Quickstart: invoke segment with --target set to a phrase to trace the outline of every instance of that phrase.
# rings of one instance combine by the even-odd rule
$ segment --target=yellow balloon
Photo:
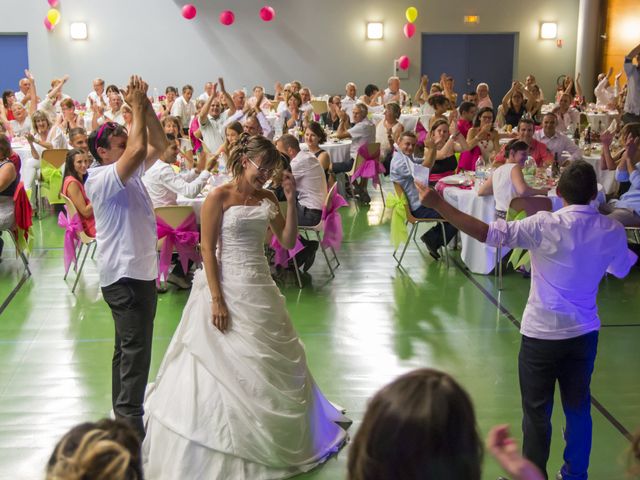
[[[60,20],[60,13],[57,9],[53,8],[48,11],[47,16],[47,17],[49,21],[52,25],[57,25]]]
[[[409,23],[414,23],[418,16],[418,10],[414,7],[413,6],[407,8],[405,14],[406,17]]]

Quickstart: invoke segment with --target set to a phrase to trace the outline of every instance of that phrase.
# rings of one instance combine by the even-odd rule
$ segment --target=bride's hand
[[[218,328],[223,334],[228,327],[228,320],[229,314],[226,305],[224,301],[221,297],[217,297],[212,299],[212,321],[213,325]]]

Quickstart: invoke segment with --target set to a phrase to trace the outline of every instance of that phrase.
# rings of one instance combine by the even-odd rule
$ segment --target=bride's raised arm
[[[223,333],[228,327],[228,312],[222,292],[220,281],[218,263],[216,257],[216,250],[221,229],[223,216],[223,206],[227,195],[224,189],[218,187],[208,195],[203,204],[201,214],[201,249],[205,271],[211,294],[212,320],[213,325]]]
[[[284,249],[291,249],[295,246],[297,235],[297,228],[296,189],[295,180],[291,172],[284,170],[281,184],[287,201],[287,206],[286,221],[280,213],[271,220],[270,225],[273,232]],[[279,209],[279,205],[274,195],[270,192],[271,199]]]

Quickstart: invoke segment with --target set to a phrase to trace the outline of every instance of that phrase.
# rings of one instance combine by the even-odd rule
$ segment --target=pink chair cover
[[[188,272],[188,260],[200,263],[200,256],[197,250],[197,245],[199,241],[199,234],[195,214],[191,214],[175,229],[159,217],[156,217],[158,239],[165,239],[160,252],[159,269],[158,281],[164,275],[166,280],[171,263],[171,259],[174,248],[178,253],[178,257],[184,272]]]
[[[372,155],[370,155],[366,144],[358,148],[358,155],[362,156],[364,160],[354,173],[351,179],[351,184],[357,179],[362,177],[363,178],[372,179],[375,186],[379,186],[379,175],[387,172],[383,164],[379,162],[380,152],[379,150]]]
[[[428,133],[421,121],[418,121],[416,125],[416,129],[415,129],[417,136],[417,146],[422,147],[424,147],[424,143],[426,139]]]
[[[76,250],[80,240],[78,234],[83,231],[82,224],[78,214],[76,214],[71,218],[64,212],[60,212],[58,218],[58,225],[65,230],[64,245],[64,260],[65,274],[67,274],[72,262],[77,262]]]
[[[322,213],[322,219],[324,223],[324,228],[323,237],[320,244],[325,248],[331,247],[338,251],[340,250],[342,242],[343,236],[342,220],[338,209],[348,205],[345,199],[335,190],[329,202],[328,206],[324,206]]]
[[[299,234],[296,239],[296,243],[293,249],[287,250],[283,248],[275,235],[273,235],[270,244],[271,248],[275,251],[275,255],[274,260],[275,265],[285,268],[288,264],[288,262],[294,258],[297,254],[305,248],[300,239]]]

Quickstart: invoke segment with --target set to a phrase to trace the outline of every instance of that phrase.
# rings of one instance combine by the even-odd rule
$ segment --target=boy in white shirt
[[[188,134],[191,119],[196,113],[196,102],[192,99],[193,93],[193,87],[190,85],[185,85],[182,89],[182,96],[176,99],[171,109],[171,115],[180,119],[184,134]]]

